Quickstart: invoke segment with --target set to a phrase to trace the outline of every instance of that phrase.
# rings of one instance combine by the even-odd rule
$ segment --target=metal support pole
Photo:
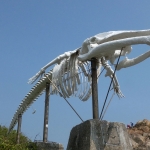
[[[96,58],[92,58],[91,60],[91,64],[92,78],[92,101],[93,115],[93,119],[99,119],[99,115],[98,104],[98,92],[97,77],[97,66],[96,68],[97,59]]]
[[[49,95],[50,87],[50,83],[47,82],[46,84],[46,88],[45,101],[45,105],[44,116],[44,120],[43,135],[43,141],[45,144],[48,140],[48,125],[49,111],[49,97],[50,93]]]
[[[17,134],[17,139],[16,140],[18,145],[20,142],[20,137],[21,129],[22,115],[20,113],[18,116],[18,121]]]

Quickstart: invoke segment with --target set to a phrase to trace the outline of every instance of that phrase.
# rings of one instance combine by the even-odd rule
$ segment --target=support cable
[[[114,92],[110,99],[110,100],[106,108],[105,109],[105,110],[101,118],[101,120],[102,120],[107,110],[110,103],[113,98],[113,97],[115,94],[115,92]]]
[[[117,64],[116,64],[114,72],[110,83],[109,88],[107,92],[107,93],[103,106],[99,119],[100,117],[100,120],[102,120],[102,116],[105,105],[109,94],[112,83],[114,78],[117,67],[120,59],[123,48],[122,46],[120,53],[119,58],[118,56]]]
[[[100,77],[106,67],[106,65],[105,65],[99,75],[98,78]]]
[[[49,77],[45,75],[56,89],[59,93],[64,99],[72,109],[80,119],[83,123],[84,121],[83,120],[77,112],[73,107],[68,101],[66,98],[64,98],[63,94],[62,94],[55,84],[51,81]]]

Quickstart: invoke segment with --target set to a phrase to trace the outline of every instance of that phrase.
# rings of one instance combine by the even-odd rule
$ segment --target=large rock
[[[150,128],[150,121],[146,119],[143,120],[139,121],[135,124],[134,128],[135,127],[137,127],[137,128],[142,126],[146,126]]]
[[[132,145],[134,149],[135,150],[150,150],[150,121],[146,119],[145,119],[141,121],[138,121],[133,128],[129,128],[128,131],[128,132],[130,136]]]
[[[140,145],[144,145],[145,143],[145,137],[139,134],[135,135],[133,135],[131,136],[134,141]]]
[[[121,123],[113,122],[102,121],[94,119],[92,120],[88,120],[83,123],[76,126],[71,130],[70,136],[67,148],[67,150],[132,150],[131,142],[129,139],[127,131],[125,125]]]

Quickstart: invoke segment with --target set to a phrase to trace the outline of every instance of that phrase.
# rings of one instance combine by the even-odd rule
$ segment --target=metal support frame
[[[17,132],[17,136],[16,143],[19,144],[20,142],[20,138],[21,128],[22,118],[22,114],[19,114],[18,117],[18,123]]]
[[[47,82],[46,84],[46,88],[45,101],[45,105],[44,116],[44,120],[43,135],[43,141],[45,144],[48,140],[48,125],[49,111],[49,100],[50,92],[49,94],[50,88],[50,83]]]
[[[93,115],[93,119],[99,119],[99,115],[98,104],[98,92],[97,77],[97,59],[96,58],[92,58],[91,60],[91,64],[92,78],[92,103]]]

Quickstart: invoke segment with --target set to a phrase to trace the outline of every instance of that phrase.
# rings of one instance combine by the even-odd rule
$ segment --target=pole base
[[[71,131],[69,140],[67,148],[67,150],[133,150],[129,137],[127,130],[124,124],[123,123],[113,122],[101,121],[98,119],[91,119],[93,120],[88,120],[74,127],[73,128]]]
[[[37,149],[38,150],[64,150],[64,148],[62,144],[54,142],[49,142],[45,143],[42,141],[33,141],[36,143]]]

